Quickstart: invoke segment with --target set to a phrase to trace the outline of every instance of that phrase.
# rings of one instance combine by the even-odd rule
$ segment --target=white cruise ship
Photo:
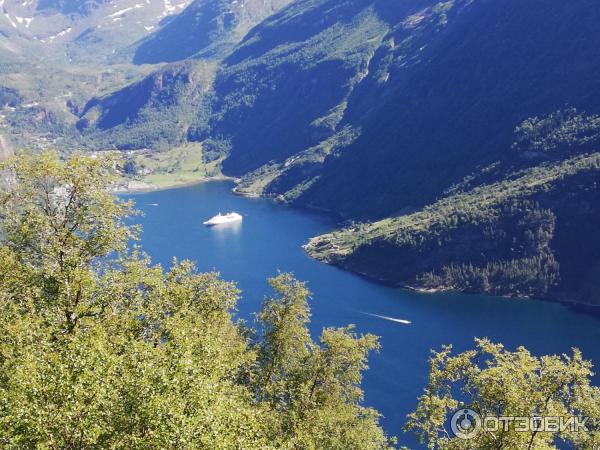
[[[220,213],[207,221],[203,222],[203,225],[210,226],[222,225],[225,224],[242,221],[243,217],[239,213],[231,212],[224,215]]]

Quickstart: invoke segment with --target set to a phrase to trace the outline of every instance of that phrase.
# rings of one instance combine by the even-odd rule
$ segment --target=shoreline
[[[290,208],[308,213],[316,214],[329,217],[335,223],[336,227],[343,227],[344,216],[332,210],[309,205],[296,205],[282,201],[274,196],[265,196],[260,194],[248,192],[240,191],[234,187],[231,192],[234,195],[241,197],[252,199],[268,199],[281,206]],[[239,180],[239,178],[230,177],[235,181]]]
[[[155,192],[187,187],[193,186],[209,182],[218,181],[231,181],[235,182],[238,178],[222,175],[190,181],[175,182],[163,185],[158,185],[141,181],[139,181],[141,187],[122,187],[120,186],[113,190],[114,193],[119,194],[141,194],[151,192]]]
[[[594,317],[600,318],[600,305],[596,305],[583,303],[565,299],[546,297],[513,296],[505,295],[495,295],[487,293],[473,293],[444,288],[422,288],[378,278],[365,272],[356,271],[334,263],[316,258],[306,251],[302,245],[302,247],[308,257],[320,263],[329,265],[350,273],[372,283],[391,288],[400,289],[424,295],[430,295],[447,293],[472,296],[477,295],[486,296],[509,301],[530,300],[537,301],[543,303],[553,303],[562,305],[568,309]]]
[[[463,295],[482,295],[509,300],[537,300],[543,302],[560,304],[570,309],[579,311],[585,314],[600,317],[600,305],[594,305],[567,300],[548,297],[544,298],[539,297],[535,298],[524,296],[496,295],[484,293],[472,293],[444,288],[424,288],[381,279],[371,274],[350,269],[338,264],[318,259],[308,253],[303,245],[302,247],[306,255],[317,262],[333,266],[362,278],[369,282],[384,286],[413,292],[424,295],[451,293]],[[112,192],[119,194],[141,194],[149,192],[155,192],[187,187],[215,181],[227,181],[238,182],[239,178],[223,175],[219,175],[198,180],[168,184],[159,186],[148,183],[146,187],[117,189]],[[339,226],[340,215],[332,211],[306,205],[301,206],[288,204],[279,201],[274,196],[270,199],[281,206],[285,206],[309,213],[314,213],[326,215],[333,219]],[[232,195],[248,198],[269,198],[261,195],[238,191],[234,187],[231,191]]]

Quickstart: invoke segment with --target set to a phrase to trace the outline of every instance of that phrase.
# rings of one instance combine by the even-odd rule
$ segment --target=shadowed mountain
[[[370,18],[381,25],[372,41],[363,33],[360,42],[373,42],[370,51],[356,52],[363,67],[358,82],[351,84],[352,76],[341,69],[345,54],[337,67],[333,58],[326,57],[322,65],[304,64],[310,58],[300,58],[313,48],[305,39],[295,43],[291,58],[299,61],[287,65],[271,51],[264,48],[257,57],[250,51],[261,43],[240,48],[229,61],[245,60],[223,71],[215,86],[219,99],[241,99],[222,114],[216,127],[220,135],[231,133],[232,153],[224,167],[237,176],[268,162],[271,170],[260,169],[274,180],[260,184],[260,176],[252,178],[266,195],[282,196],[291,203],[333,210],[351,217],[378,217],[434,200],[443,191],[469,173],[504,156],[512,141],[514,128],[528,117],[549,114],[567,104],[590,113],[596,112],[600,103],[600,84],[594,74],[600,73],[600,33],[595,26],[599,13],[588,0],[572,4],[558,1],[488,1],[452,1],[423,8],[424,2],[405,2],[406,11],[389,13],[390,1],[364,2]],[[341,31],[337,36],[345,44],[357,41]],[[299,124],[302,131],[292,131],[292,124]],[[347,140],[348,130],[353,130],[353,139]],[[323,74],[314,73],[323,66]],[[392,24],[384,19],[394,17]],[[335,49],[345,48],[339,42]]]
[[[289,3],[292,0],[197,0],[192,3],[180,14],[157,31],[142,41],[137,47],[133,59],[135,64],[142,64],[179,61],[193,56],[200,57],[214,57],[222,55],[233,47],[244,35],[249,29],[274,12]]]
[[[214,119],[208,133],[231,138],[232,152],[225,164],[225,169],[235,174],[243,174],[273,160],[282,162],[287,158],[313,146],[334,134],[344,115],[347,99],[367,74],[370,61],[389,29],[389,24],[377,14],[372,1],[359,0],[355,1],[298,1],[252,30],[225,63],[215,83]],[[194,133],[202,139],[202,129]]]

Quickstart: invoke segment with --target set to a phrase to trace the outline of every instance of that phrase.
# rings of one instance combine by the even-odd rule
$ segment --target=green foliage
[[[463,249],[462,254],[454,261],[469,261],[468,263],[452,262],[434,271],[419,276],[419,281],[425,288],[438,289],[448,289],[467,292],[522,296],[545,295],[559,282],[559,265],[550,247],[550,242],[554,236],[556,219],[552,211],[542,209],[534,202],[513,200],[498,208],[496,217],[488,222],[476,223],[471,222],[457,223],[458,231],[441,228],[438,232],[438,245],[447,247],[444,252],[453,253],[455,241],[460,241],[466,233],[471,243],[471,249]],[[486,253],[482,258],[479,254],[483,248]],[[422,247],[419,251],[428,251]],[[424,241],[421,246],[431,241]]]
[[[526,151],[548,153],[568,151],[572,152],[576,149],[587,148],[598,144],[600,140],[600,116],[579,114],[575,108],[571,108],[564,110],[560,110],[543,118],[536,117],[525,120],[515,131],[516,142],[512,146],[520,152]]]
[[[125,251],[129,239],[135,237],[136,230],[124,225],[125,218],[133,212],[133,204],[116,200],[108,191],[111,182],[115,180],[114,173],[115,159],[93,159],[76,154],[65,163],[60,162],[55,153],[45,153],[40,156],[22,156],[18,159],[2,164],[16,173],[16,184],[14,188],[2,193],[0,200],[2,223],[2,233],[6,238],[6,248],[12,252],[24,268],[35,273],[41,292],[55,296],[50,308],[45,311],[53,315],[52,321],[69,330],[73,330],[79,320],[96,314],[106,306],[106,298],[87,291],[86,286],[95,281],[90,271],[93,266],[113,252]]]
[[[558,440],[565,441],[577,448],[592,449],[600,443],[600,389],[590,385],[592,363],[583,359],[581,353],[575,349],[571,355],[535,357],[522,347],[511,353],[501,345],[484,340],[476,340],[476,349],[453,356],[451,345],[438,352],[434,352],[430,360],[429,380],[414,412],[410,414],[406,429],[414,432],[429,449],[535,449],[544,450],[557,449]],[[454,436],[448,427],[447,420],[450,414],[462,408],[470,408],[482,417],[558,417],[567,419],[573,416],[590,418],[587,423],[588,431],[566,432],[538,431],[522,432],[516,430],[516,422],[511,423],[507,431],[503,427],[496,433],[480,431],[472,439],[464,440]]]
[[[127,152],[127,159],[123,169],[123,181],[130,187],[130,182],[141,182],[143,186],[163,188],[198,182],[212,178],[222,176],[220,169],[221,159],[206,161],[204,144],[189,143],[163,151],[150,150]],[[127,171],[128,167],[134,171]]]
[[[198,273],[192,263],[175,261],[168,271],[153,265],[137,251],[127,252],[127,244],[136,234],[125,219],[133,210],[133,204],[119,200],[107,191],[114,179],[115,160],[74,155],[63,163],[51,152],[35,157],[22,156],[8,163],[19,183],[2,197],[2,228],[4,235],[0,248],[0,447],[8,449],[37,448],[60,449],[301,449],[388,449],[388,441],[378,424],[378,413],[362,406],[360,383],[368,352],[379,347],[373,335],[357,336],[351,328],[324,330],[318,344],[311,340],[307,327],[310,315],[307,288],[287,273],[269,280],[277,295],[266,301],[258,320],[259,330],[248,329],[233,319],[239,292],[233,283],[223,281],[216,273]]]
[[[205,162],[211,162],[228,155],[231,150],[231,144],[228,140],[209,138],[202,142],[203,154],[203,158]]]
[[[594,279],[593,273],[583,276],[579,266],[573,268],[573,261],[579,258],[586,261],[585,265],[594,266],[597,256],[581,249],[576,257],[570,249],[575,242],[595,242],[595,237],[582,224],[594,219],[599,212],[592,205],[597,204],[600,154],[592,153],[536,166],[504,175],[500,181],[481,185],[466,192],[453,193],[416,212],[371,223],[355,225],[312,239],[305,248],[312,256],[387,281],[422,288],[521,296],[555,296],[597,304],[598,297],[577,295],[579,279],[586,283]]]
[[[84,145],[93,149],[143,149],[148,148],[165,150],[186,141],[188,129],[192,124],[198,125],[206,114],[206,104],[210,97],[210,86],[217,70],[216,62],[207,61],[188,61],[160,69],[141,80],[106,96],[91,99],[84,107],[77,125],[81,132]]]
[[[543,253],[534,256],[508,260],[493,260],[488,262],[481,267],[476,266],[471,263],[455,264],[443,266],[439,274],[431,272],[419,276],[418,282],[426,289],[434,289],[451,290],[472,293],[486,293],[494,295],[529,296],[541,296],[546,295],[559,279],[559,265],[552,254]]]
[[[290,274],[282,274],[270,280],[270,285],[278,295],[265,301],[261,312],[258,316],[259,336],[254,346],[258,356],[254,387],[256,395],[269,405],[271,409],[280,413],[282,419],[270,437],[271,442],[280,442],[276,447],[285,446],[288,441],[294,449],[316,449],[379,448],[386,439],[377,425],[378,413],[372,409],[359,406],[364,394],[360,387],[363,372],[367,367],[367,356],[370,351],[380,349],[377,340],[373,335],[357,336],[352,327],[323,330],[318,343],[313,342],[307,328],[310,316],[307,300],[309,293],[304,284],[295,280]]]

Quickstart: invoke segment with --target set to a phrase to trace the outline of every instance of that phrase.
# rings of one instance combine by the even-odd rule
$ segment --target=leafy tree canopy
[[[592,449],[600,444],[600,389],[591,385],[592,367],[590,362],[583,359],[578,349],[571,355],[535,357],[522,347],[513,352],[508,351],[501,345],[485,340],[476,340],[476,349],[453,356],[451,347],[447,346],[439,352],[434,352],[430,360],[429,381],[415,411],[410,414],[406,429],[413,431],[429,449],[557,449],[557,442],[568,442],[573,448]],[[488,417],[496,418],[507,417],[531,418],[538,417],[562,418],[564,424],[572,417],[587,418],[586,430],[567,427],[564,432],[552,431],[552,427],[522,431],[523,427],[518,421],[503,423],[496,431],[494,425],[483,426],[468,439],[462,439],[452,432],[447,419],[453,412],[463,408],[473,410],[482,420]]]
[[[269,449],[386,449],[390,443],[378,423],[378,412],[362,406],[361,378],[370,351],[379,348],[375,336],[356,334],[352,328],[325,329],[318,342],[313,341],[307,328],[310,315],[307,288],[289,274],[281,274],[270,280],[275,295],[266,300],[255,330],[233,320],[239,293],[234,283],[224,281],[215,273],[198,273],[190,261],[175,261],[169,271],[154,265],[140,251],[126,249],[138,232],[126,220],[134,212],[133,205],[110,194],[116,160],[75,155],[62,162],[53,152],[36,156],[20,156],[4,165],[16,174],[17,184],[1,196],[0,302],[0,447],[8,449],[38,448],[49,449]]]

